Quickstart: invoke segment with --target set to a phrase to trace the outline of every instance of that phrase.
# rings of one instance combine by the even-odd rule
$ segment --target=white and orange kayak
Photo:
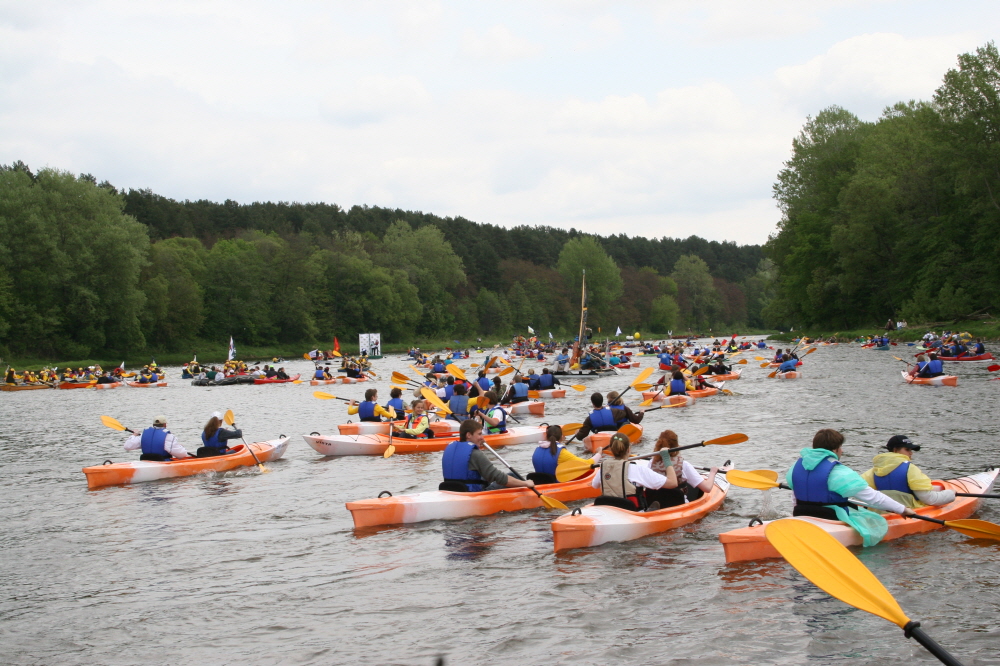
[[[130,387],[140,388],[159,387],[167,387],[168,383],[165,381],[153,383],[142,383],[134,381],[127,381],[126,384]]]
[[[738,368],[729,373],[723,374],[706,374],[702,376],[707,381],[727,381],[740,379],[743,370],[742,368]]]
[[[388,435],[378,434],[350,436],[346,435],[323,436],[318,434],[302,435],[308,445],[320,454],[326,456],[370,455],[375,456],[383,454],[388,447],[390,440]],[[487,442],[494,448],[519,444],[538,443],[544,435],[545,428],[533,426],[520,426],[508,429],[507,433],[489,434],[485,436]],[[443,451],[457,436],[453,434],[443,437],[410,439],[392,436],[392,442],[396,454]]]
[[[726,562],[747,561],[781,557],[765,537],[764,524],[734,530],[720,534],[719,538],[724,548]],[[978,509],[981,499],[970,497],[957,497],[955,501],[943,506],[926,506],[915,510],[918,514],[943,520],[955,520],[967,518]],[[999,470],[992,469],[986,472],[951,480],[932,482],[941,489],[953,489],[957,492],[979,494],[989,493]],[[941,529],[940,525],[923,520],[905,519],[899,514],[884,514],[888,524],[888,531],[883,540],[893,540],[907,535]],[[846,546],[862,546],[862,537],[852,528],[844,522],[803,516],[790,518],[816,524]]]
[[[234,447],[233,452],[225,455],[203,458],[190,458],[167,461],[135,461],[98,465],[82,468],[83,472],[86,476],[89,490],[106,486],[138,483],[178,477],[190,476],[206,472],[225,472],[239,467],[256,465],[254,458],[243,444]],[[258,460],[263,463],[279,459],[284,455],[289,440],[286,436],[280,439],[250,444]]]
[[[110,383],[103,384],[97,383],[93,384],[93,389],[114,389],[120,387],[122,384],[122,382],[114,382]]]
[[[788,380],[793,379],[798,379],[803,377],[803,373],[800,371],[789,371],[784,373],[777,373],[775,378]]]
[[[503,406],[509,413],[517,415],[529,414],[539,416],[544,416],[545,410],[545,403],[537,400],[512,404]]]
[[[380,434],[389,435],[390,422],[365,422],[350,422],[343,424],[337,426],[340,435],[376,434]],[[447,419],[441,419],[430,424],[431,429],[437,434],[443,436],[449,433],[458,433],[461,423],[458,421]],[[406,420],[398,420],[391,423],[401,427],[405,425]]]
[[[722,474],[718,474],[711,492],[692,502],[651,512],[635,512],[607,505],[590,505],[558,518],[551,523],[555,552],[578,548],[590,547],[609,542],[623,542],[662,532],[697,521],[721,506],[727,494],[729,484]]]
[[[518,487],[490,491],[470,492],[433,491],[401,496],[388,496],[345,503],[346,507],[352,514],[355,528],[412,523],[433,520],[456,519],[474,516],[492,515],[504,511],[508,512],[542,507],[543,503],[537,495],[529,489]],[[592,498],[601,494],[591,484],[594,472],[590,471],[579,479],[563,483],[537,485],[538,492],[563,502]]]
[[[905,371],[901,371],[902,379],[907,383],[924,385],[943,386],[957,386],[958,380],[957,376],[944,375],[935,377],[917,377],[911,376]]]
[[[692,399],[709,397],[718,394],[722,384],[721,382],[717,387],[710,387],[705,389],[695,390],[689,390],[686,394],[666,396],[663,392],[651,391],[643,391],[642,396],[645,401],[651,398],[656,402],[668,401],[672,404],[677,404],[672,400],[675,398],[688,398]]]
[[[541,390],[533,390],[528,392],[529,398],[536,399],[544,398],[545,399],[554,399],[565,398],[567,393],[565,389],[547,389]]]
[[[588,452],[595,453],[602,450],[610,445],[610,440],[615,431],[606,431],[600,432],[592,433],[582,440],[585,448]],[[628,429],[628,435],[631,444],[636,444],[641,440],[643,432],[643,426],[640,424],[628,424],[634,427]]]

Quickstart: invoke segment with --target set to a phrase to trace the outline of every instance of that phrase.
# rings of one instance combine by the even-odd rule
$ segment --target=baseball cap
[[[907,448],[913,451],[920,451],[921,447],[919,444],[913,444],[907,436],[901,435],[895,435],[887,442],[886,447],[887,450],[891,451],[896,448]]]
[[[154,418],[153,425],[156,426],[165,426],[167,422],[166,416],[160,415]]]

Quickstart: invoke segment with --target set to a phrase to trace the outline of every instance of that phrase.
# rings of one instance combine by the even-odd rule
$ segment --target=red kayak
[[[255,378],[253,383],[256,385],[265,384],[273,384],[288,383],[293,382],[298,380],[301,374],[297,374],[287,379],[279,379],[273,378],[269,379],[265,378]]]

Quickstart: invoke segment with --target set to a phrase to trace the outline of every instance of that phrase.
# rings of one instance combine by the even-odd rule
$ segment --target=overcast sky
[[[958,55],[990,41],[1000,23],[1000,2],[651,1],[411,2],[106,1],[0,0],[0,160],[88,173],[122,188],[146,188],[176,199],[318,201],[396,207],[505,225],[544,224],[593,232],[765,242],[779,220],[770,188],[807,116],[836,103],[871,121],[896,100],[929,99]]]

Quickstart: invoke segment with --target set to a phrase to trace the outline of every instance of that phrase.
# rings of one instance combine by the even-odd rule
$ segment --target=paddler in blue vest
[[[214,412],[204,427],[202,435],[202,446],[197,451],[197,458],[210,457],[226,454],[230,450],[226,442],[230,440],[241,439],[243,435],[241,430],[237,429],[230,430],[222,427],[223,419],[223,414],[219,412]]]
[[[613,391],[608,394],[607,399],[608,406],[612,409],[616,419],[616,424],[619,428],[626,423],[638,424],[644,419],[644,409],[640,409],[638,413],[633,412],[624,402],[617,391]]]
[[[444,481],[439,488],[443,490],[478,492],[484,490],[493,490],[512,487],[534,487],[534,481],[522,481],[509,475],[492,464],[482,449],[485,441],[482,425],[473,419],[463,421],[460,427],[458,441],[451,442],[444,451],[442,461],[442,469]]]
[[[985,353],[985,348],[983,344],[981,339],[977,338],[971,350],[973,355],[981,355]]]
[[[402,395],[402,388],[396,387],[391,389],[390,394],[390,399],[384,407],[387,412],[391,407],[395,412],[398,418],[403,418],[405,411],[405,406],[401,397]]]
[[[562,427],[558,425],[551,425],[546,428],[545,440],[541,441],[532,456],[532,463],[535,471],[527,476],[537,484],[559,483],[555,475],[558,465],[571,460],[575,462],[597,464],[603,455],[598,451],[590,460],[579,458],[562,445],[563,435]]]
[[[836,430],[822,429],[815,434],[812,447],[801,449],[799,460],[786,473],[786,484],[792,488],[795,496],[794,516],[809,516],[845,522],[862,536],[864,546],[872,546],[880,542],[887,532],[887,521],[876,512],[854,507],[848,503],[848,498],[853,497],[874,508],[907,516],[915,515],[914,511],[871,487],[859,474],[839,462],[845,437]]]
[[[160,461],[194,457],[182,446],[178,444],[175,436],[166,429],[167,421],[165,416],[157,416],[154,420],[152,426],[139,433],[135,433],[123,444],[126,451],[141,449],[142,453],[139,460]]]
[[[932,352],[929,355],[929,361],[922,365],[918,364],[919,369],[917,373],[917,377],[926,378],[944,375],[944,369],[943,362],[939,360],[936,354]]]
[[[625,418],[623,411],[604,406],[604,399],[602,393],[594,392],[591,397],[593,409],[583,422],[583,425],[573,438],[582,440],[592,432],[605,432],[618,430],[618,422]]]
[[[688,389],[688,385],[683,374],[679,369],[673,372],[667,391],[665,391],[666,395],[685,395]]]
[[[360,422],[381,422],[383,416],[388,420],[392,420],[392,417],[388,410],[377,404],[377,389],[371,388],[366,390],[364,402],[350,401],[348,408],[348,414],[353,415],[358,414]]]
[[[777,371],[780,374],[797,370],[798,359],[791,357],[788,355],[783,355],[781,363]]]
[[[568,354],[568,348],[563,348],[560,354],[556,355],[555,362],[556,367],[555,372],[566,372],[569,368],[570,357]]]
[[[907,436],[897,435],[890,438],[886,446],[887,452],[877,454],[873,460],[873,467],[862,474],[862,478],[872,487],[907,507],[916,508],[928,505],[943,505],[955,501],[955,490],[937,490],[932,484],[931,479],[912,463],[912,455],[921,448],[919,444],[914,444]]]
[[[470,418],[469,409],[469,398],[467,394],[467,390],[464,384],[455,384],[454,389],[454,393],[448,401],[448,406],[451,412],[446,418],[462,422]]]
[[[561,382],[552,374],[548,368],[544,368],[538,380],[538,390],[546,390],[553,389],[555,385],[561,385]]]
[[[511,404],[515,404],[528,401],[529,399],[528,393],[529,389],[529,385],[525,381],[524,377],[519,375],[511,385],[507,393],[503,402]]]

